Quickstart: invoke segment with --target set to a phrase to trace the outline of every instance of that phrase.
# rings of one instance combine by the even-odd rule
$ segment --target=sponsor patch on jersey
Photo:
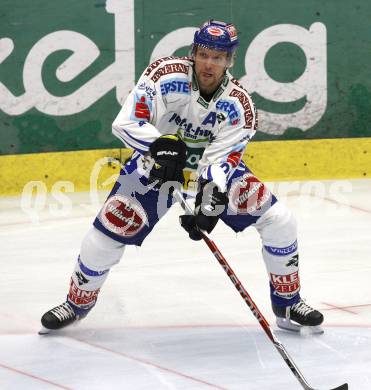
[[[172,79],[166,80],[161,82],[161,94],[164,96],[169,94],[170,93],[190,94],[191,89],[190,82],[185,78],[174,78]]]
[[[137,234],[148,222],[148,218],[146,213],[140,203],[124,195],[118,195],[116,194],[108,199],[103,208],[101,214],[102,225],[112,232],[123,237],[131,237]]]
[[[175,58],[174,56],[167,56],[169,57],[164,57],[157,60],[151,63],[146,70],[144,74],[146,76],[147,76],[162,63],[168,60],[171,60]]]
[[[150,116],[152,108],[152,104],[145,94],[141,95],[135,95],[134,102],[134,106],[133,111],[131,117],[132,120],[142,122],[147,122],[150,120]]]
[[[91,291],[86,291],[79,288],[74,282],[72,278],[71,277],[70,286],[70,287],[68,295],[68,299],[73,303],[78,306],[82,307],[87,308],[94,305],[97,299],[98,294],[100,290],[100,289],[95,290]]]
[[[264,248],[266,251],[272,255],[277,256],[287,256],[297,251],[298,248],[297,239],[294,243],[286,247],[281,248],[277,247],[267,246],[265,244]]]
[[[152,81],[157,82],[160,78],[161,77],[168,74],[177,73],[183,73],[188,75],[189,70],[189,66],[186,65],[182,63],[170,63],[172,64],[168,64],[164,65],[155,72],[151,78]]]
[[[217,114],[217,120],[220,125],[223,121],[225,121],[227,117],[225,114],[221,113]]]
[[[232,125],[236,125],[240,122],[241,114],[234,101],[226,99],[221,99],[223,100],[219,100],[216,104],[216,110],[221,111],[226,114],[229,119],[229,123]]]
[[[176,59],[181,60],[191,60],[191,58],[186,56],[181,57],[175,56],[167,56],[169,57],[164,57],[157,60],[151,63],[147,68],[144,74],[146,76],[147,76],[154,70],[164,62],[167,61]]]
[[[270,280],[272,285],[277,293],[281,295],[290,296],[295,295],[300,289],[300,281],[298,271],[287,275],[279,275],[270,273]]]
[[[234,182],[231,187],[230,194],[229,206],[232,211],[237,214],[252,214],[256,211],[261,210],[264,205],[269,204],[268,201],[272,199],[271,193],[265,185],[261,182],[251,173],[245,173],[241,179]]]
[[[174,123],[178,128],[177,134],[186,142],[193,143],[204,143],[211,142],[212,138],[212,130],[205,128],[201,128],[201,126],[194,128],[192,123],[185,118],[181,118],[177,113],[173,113],[169,120],[169,123]],[[207,122],[211,125],[212,123]]]
[[[156,91],[145,82],[141,82],[137,87],[138,89],[144,91],[147,97],[151,100],[153,100],[156,95]]]
[[[253,125],[254,116],[253,114],[252,107],[248,98],[247,93],[244,92],[236,89],[234,89],[230,92],[229,96],[234,97],[236,97],[240,102],[244,110],[245,126],[243,127],[247,128],[251,128]]]
[[[227,162],[231,164],[233,168],[236,168],[238,165],[240,161],[242,156],[241,152],[233,151],[235,152],[230,153],[227,157]]]

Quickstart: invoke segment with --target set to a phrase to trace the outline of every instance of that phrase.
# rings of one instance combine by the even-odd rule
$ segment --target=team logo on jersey
[[[300,289],[300,281],[298,271],[294,272],[294,273],[286,275],[279,275],[270,273],[270,279],[271,283],[274,288],[275,292],[279,295],[283,295],[287,297],[290,297],[296,294]]]
[[[229,123],[232,125],[236,125],[241,122],[240,121],[241,115],[234,101],[226,99],[222,99],[224,100],[219,100],[216,104],[216,110],[221,111],[226,114],[229,119]]]
[[[272,197],[271,193],[262,182],[261,182],[251,173],[247,173],[242,176],[242,179],[235,181],[232,185],[230,191],[229,208],[236,214],[253,214],[257,211],[262,210],[263,206],[267,204]]]
[[[137,234],[148,222],[148,218],[146,213],[140,203],[135,200],[124,195],[118,195],[116,194],[108,199],[103,208],[101,214],[101,220],[105,228],[114,233],[123,237],[131,237]]]
[[[172,79],[161,82],[161,94],[164,96],[170,93],[190,94],[190,83],[187,79],[183,78],[176,78]]]

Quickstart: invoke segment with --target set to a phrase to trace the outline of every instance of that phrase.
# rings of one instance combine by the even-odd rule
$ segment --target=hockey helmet
[[[214,50],[226,51],[231,58],[236,50],[239,43],[236,29],[234,25],[230,23],[228,24],[224,22],[211,19],[206,22],[195,32],[194,37],[192,48],[192,54],[194,54],[196,47],[203,47]]]

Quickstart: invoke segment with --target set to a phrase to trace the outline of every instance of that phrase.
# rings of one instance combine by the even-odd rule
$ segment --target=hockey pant
[[[122,170],[116,183],[94,222],[94,226],[87,234],[82,243],[81,251],[72,276],[68,299],[76,308],[85,311],[93,307],[101,287],[106,279],[110,268],[119,262],[124,252],[125,245],[135,245],[140,246],[159,220],[163,217],[175,201],[172,196],[147,187],[147,179],[138,173],[134,166],[131,170],[130,162]],[[300,286],[298,267],[298,254],[296,221],[290,211],[272,195],[268,188],[251,173],[248,168],[244,167],[234,173],[228,184],[228,191],[230,200],[228,209],[223,212],[220,219],[237,233],[253,225],[259,233],[262,241],[262,254],[269,277],[270,293],[272,303],[279,306],[287,306],[297,302],[300,298],[299,294]]]

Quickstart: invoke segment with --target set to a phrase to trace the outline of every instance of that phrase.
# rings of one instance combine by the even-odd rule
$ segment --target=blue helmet
[[[195,32],[193,42],[192,51],[193,53],[197,46],[205,47],[209,49],[215,50],[226,51],[231,57],[236,50],[239,43],[236,27],[232,24],[229,24],[211,19],[206,22]]]

